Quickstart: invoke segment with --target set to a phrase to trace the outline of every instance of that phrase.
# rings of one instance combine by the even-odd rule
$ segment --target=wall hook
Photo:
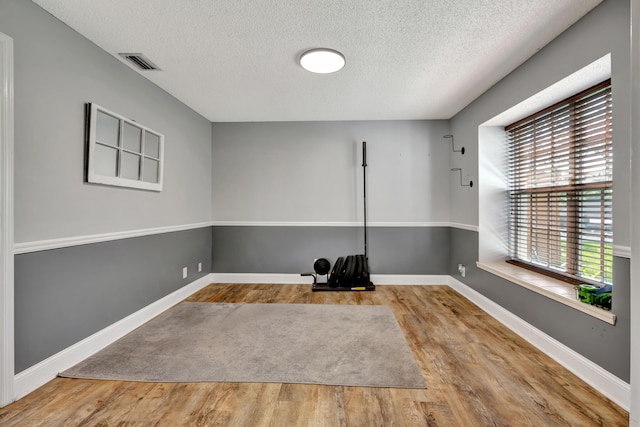
[[[465,153],[465,148],[463,147],[459,150],[455,150],[454,144],[454,140],[453,135],[449,134],[450,135],[444,135],[443,138],[446,138],[451,140],[452,151],[455,152],[460,152],[463,156]]]
[[[473,182],[471,179],[468,184],[463,184],[462,179],[462,169],[460,168],[452,168],[451,171],[459,171],[460,175],[460,185],[463,186],[473,187]]]

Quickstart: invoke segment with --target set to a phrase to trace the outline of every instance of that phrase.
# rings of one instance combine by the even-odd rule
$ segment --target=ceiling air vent
[[[146,71],[151,70],[160,70],[159,68],[142,54],[140,53],[119,53],[119,55],[131,63],[135,65],[138,69]]]

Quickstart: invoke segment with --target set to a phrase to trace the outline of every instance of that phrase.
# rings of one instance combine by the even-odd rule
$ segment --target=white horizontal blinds
[[[578,280],[611,283],[613,246],[612,233],[612,117],[611,84],[609,80],[577,95],[506,127],[509,141],[510,255],[512,259]]]

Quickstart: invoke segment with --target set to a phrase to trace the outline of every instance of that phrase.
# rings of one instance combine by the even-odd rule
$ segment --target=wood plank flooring
[[[378,304],[391,306],[410,345],[427,384],[427,390],[276,384],[198,383],[140,383],[116,381],[99,381],[57,378],[24,398],[0,410],[0,425],[7,426],[441,426],[628,426],[628,413],[610,401],[447,286],[378,286],[375,292],[311,292],[310,285],[250,285],[212,284],[190,297],[189,301],[214,302],[348,304]]]

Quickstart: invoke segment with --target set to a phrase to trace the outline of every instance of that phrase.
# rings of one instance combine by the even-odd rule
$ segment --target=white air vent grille
[[[119,53],[119,55],[131,63],[135,65],[138,69],[146,71],[151,70],[161,70],[155,64],[148,59],[141,53]]]

